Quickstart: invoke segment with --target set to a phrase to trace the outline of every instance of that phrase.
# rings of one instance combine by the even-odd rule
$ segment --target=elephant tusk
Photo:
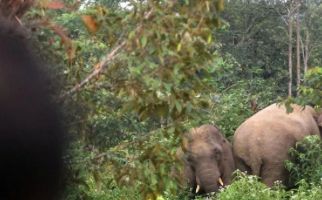
[[[218,180],[218,181],[221,186],[225,185],[224,184],[220,176]]]
[[[201,186],[197,185],[195,193],[198,193],[200,191],[200,187]]]

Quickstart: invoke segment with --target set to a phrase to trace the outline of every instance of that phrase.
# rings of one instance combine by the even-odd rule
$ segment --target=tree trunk
[[[292,14],[293,13],[289,12],[288,21],[288,38],[289,42],[288,47],[288,64],[289,74],[288,91],[288,96],[291,97],[292,95],[292,37],[293,33],[292,20]]]
[[[304,68],[303,73],[304,74],[307,72],[308,68],[309,52],[309,34],[308,30],[305,30],[305,40],[303,41],[301,37],[300,40],[301,48],[303,64]]]
[[[299,13],[300,3],[301,5],[300,0],[297,0],[296,9],[296,58],[297,62],[296,67],[297,80],[296,78],[297,88],[297,95],[299,94],[299,90],[301,82],[301,77],[300,54],[300,21],[299,17],[300,11]]]
[[[304,64],[304,73],[306,73],[308,69],[309,52],[309,44],[310,40],[309,39],[309,32],[310,31],[306,30],[306,33],[304,45],[304,53],[305,51],[304,62],[303,60]]]

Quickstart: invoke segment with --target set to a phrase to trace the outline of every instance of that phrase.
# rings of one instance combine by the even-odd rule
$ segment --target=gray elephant
[[[243,171],[247,171],[252,174],[259,176],[266,185],[272,186],[275,181],[279,180],[287,185],[288,173],[284,166],[284,161],[289,159],[288,151],[290,147],[294,147],[296,142],[302,140],[305,136],[313,134],[319,135],[319,125],[322,125],[322,117],[318,115],[312,107],[308,106],[303,107],[295,104],[291,105],[294,111],[288,114],[284,105],[272,104],[254,115],[241,124],[235,133],[233,143],[233,150],[235,158],[236,167]]]
[[[217,127],[210,125],[203,125],[197,128],[194,128],[184,135],[182,149],[180,148],[177,152],[177,156],[184,161],[184,176],[189,185],[193,190],[195,192],[199,194],[213,192],[217,191],[220,185],[226,185],[230,183],[232,174],[235,169],[235,165],[232,152],[232,147],[231,145],[220,132]]]

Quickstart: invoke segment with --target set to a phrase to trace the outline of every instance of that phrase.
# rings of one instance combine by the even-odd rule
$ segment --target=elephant
[[[315,134],[316,135],[320,135],[319,126],[322,126],[322,117],[318,115],[312,107],[308,106],[303,107],[295,104],[291,104],[293,111],[288,114],[285,105],[272,104],[250,117],[239,126],[235,132],[233,139],[233,151],[235,159],[236,168],[242,171],[246,171],[251,174],[259,176],[263,182],[268,186],[272,186],[278,180],[288,186],[288,173],[284,166],[284,161],[290,159],[288,152],[290,147],[294,147],[296,143],[301,140],[306,136]]]
[[[184,165],[183,176],[190,187],[195,193],[200,194],[215,192],[219,189],[220,185],[226,185],[230,183],[232,174],[235,169],[235,165],[232,152],[232,146],[228,141],[221,133],[217,127],[210,125],[203,125],[197,128],[194,128],[184,135],[183,143],[182,147],[177,150],[177,156],[183,161]]]

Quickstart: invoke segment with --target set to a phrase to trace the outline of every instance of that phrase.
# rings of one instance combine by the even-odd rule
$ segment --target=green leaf
[[[175,103],[176,108],[179,114],[180,113],[182,112],[182,106],[179,101],[176,100]]]
[[[143,48],[146,46],[147,42],[147,37],[145,36],[144,35],[141,39],[141,44]]]

